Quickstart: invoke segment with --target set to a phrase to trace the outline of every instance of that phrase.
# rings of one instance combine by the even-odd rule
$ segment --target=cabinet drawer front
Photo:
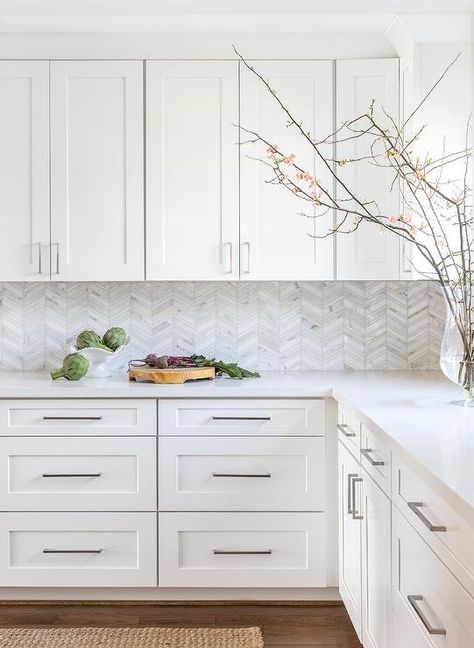
[[[359,454],[361,438],[361,423],[351,411],[340,405],[339,406],[337,427],[338,429],[338,438],[348,450],[358,458],[359,458]]]
[[[0,441],[0,509],[14,511],[89,511],[156,510],[156,438],[118,438],[80,437],[56,438],[52,437],[34,438],[22,438],[2,437]]]
[[[159,400],[159,431],[160,435],[244,436],[266,435],[325,436],[325,400],[242,400],[215,399],[211,400],[201,399],[197,400]]]
[[[132,400],[122,399],[104,400],[65,399],[61,400],[9,400],[0,401],[0,436],[29,436],[44,435],[57,436],[80,435],[108,435],[119,436],[142,435],[156,435],[156,400]]]
[[[391,451],[386,442],[382,439],[380,434],[374,432],[364,425],[361,425],[361,441],[360,460],[361,464],[385,493],[390,497],[391,495]]]
[[[286,510],[321,511],[325,509],[325,438],[294,438],[284,437],[262,438],[252,437],[211,438],[167,437],[159,440],[159,476],[160,510],[203,510],[282,511]]]
[[[426,638],[430,638],[436,645],[452,648],[470,648],[474,643],[474,600],[400,513],[394,508],[393,531],[393,595],[392,600],[394,612],[402,623],[416,624]]]
[[[156,513],[27,513],[0,513],[0,581],[3,586],[40,587],[112,587],[157,586],[156,564]]]
[[[421,478],[414,473],[405,463],[395,458],[393,470],[393,500],[400,510],[433,550],[465,586],[468,590],[474,592],[474,529],[467,520],[456,511]]]
[[[432,644],[427,637],[423,635],[423,630],[419,628],[415,619],[409,617],[402,622],[392,612],[391,633],[391,648],[432,648]]]
[[[159,534],[160,555],[159,562],[159,585],[171,587],[322,587],[326,585],[326,526],[324,513],[159,513]]]

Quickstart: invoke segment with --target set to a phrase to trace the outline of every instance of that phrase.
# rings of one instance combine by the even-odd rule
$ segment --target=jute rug
[[[77,628],[42,629],[26,628],[0,629],[0,648],[263,648],[262,636],[259,627],[225,629],[203,628]]]

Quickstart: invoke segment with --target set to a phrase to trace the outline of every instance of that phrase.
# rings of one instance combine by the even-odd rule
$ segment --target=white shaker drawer
[[[404,463],[395,457],[393,469],[393,501],[410,523],[426,541],[433,550],[464,585],[468,590],[474,593],[474,529],[468,520],[454,509],[430,486]]]
[[[152,587],[157,585],[156,556],[156,514],[152,513],[0,513],[0,582],[2,586],[37,587]]]
[[[140,435],[156,435],[156,401],[143,399],[63,399],[59,400],[0,400],[0,436],[21,436],[52,435],[56,436],[79,435],[121,436]]]
[[[363,467],[386,494],[391,498],[391,480],[392,476],[391,457],[391,451],[387,444],[382,438],[380,434],[374,432],[363,424],[361,427],[361,439],[360,462]]]
[[[450,648],[471,648],[474,644],[474,600],[398,511],[394,508],[393,527],[393,590],[392,603],[395,614],[403,625],[416,625],[421,634],[435,645]]]
[[[325,400],[301,400],[297,399],[283,400],[212,399],[186,400],[171,399],[159,401],[159,434],[165,436],[172,435],[185,436],[189,435],[216,436],[261,436],[265,435],[302,436],[325,436]]]
[[[109,511],[156,510],[156,439],[148,437],[62,437],[25,438],[0,437],[0,510],[19,511]]]
[[[352,412],[343,406],[339,405],[338,412],[338,421],[337,425],[338,431],[338,438],[349,451],[359,460],[359,455],[361,436],[361,423]]]
[[[321,511],[325,509],[326,456],[325,451],[325,437],[291,437],[195,437],[162,437],[159,441],[159,510],[184,511],[188,510],[227,511],[233,510],[250,511]]]
[[[167,587],[326,587],[326,523],[324,513],[159,513],[159,586]]]

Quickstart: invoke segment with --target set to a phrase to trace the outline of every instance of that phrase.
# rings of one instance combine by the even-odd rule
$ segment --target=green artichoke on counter
[[[87,348],[99,348],[107,350],[110,350],[109,347],[102,343],[101,339],[94,331],[90,330],[83,330],[78,336],[76,342],[76,348],[79,350]]]
[[[89,368],[89,363],[87,359],[79,353],[72,353],[67,355],[64,359],[62,367],[51,371],[51,378],[54,380],[63,377],[69,380],[79,380],[85,376]]]
[[[116,351],[120,347],[126,343],[127,335],[124,329],[120,327],[112,327],[106,331],[102,339],[102,343],[106,346],[113,351]]]

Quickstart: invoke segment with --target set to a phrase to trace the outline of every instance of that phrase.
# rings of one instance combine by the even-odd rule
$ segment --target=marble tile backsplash
[[[438,287],[430,282],[221,282],[0,283],[0,369],[40,370],[60,364],[68,344],[82,329],[91,328],[102,334],[110,325],[122,326],[130,333],[132,341],[127,358],[140,358],[148,353],[187,354],[196,352],[229,360],[236,360],[244,366],[266,370],[292,369],[297,370],[327,369],[384,370],[430,369],[437,368],[439,347],[444,321],[444,303]]]

